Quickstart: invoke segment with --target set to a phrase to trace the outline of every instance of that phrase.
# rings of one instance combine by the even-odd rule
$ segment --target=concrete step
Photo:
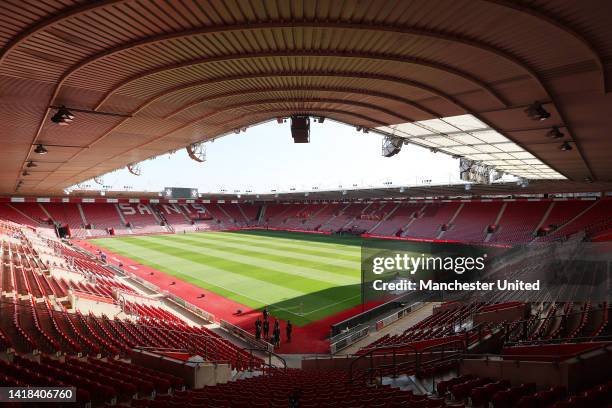
[[[392,387],[398,388],[403,391],[412,391],[416,394],[423,394],[422,390],[415,384],[414,377],[403,374],[395,378],[391,377],[382,377],[382,385],[389,385]]]
[[[233,375],[232,380],[233,381],[252,378],[257,377],[263,375],[262,371],[255,370],[253,371],[238,371]]]

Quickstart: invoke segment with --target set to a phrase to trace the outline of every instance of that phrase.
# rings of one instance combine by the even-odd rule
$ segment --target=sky
[[[279,124],[275,121],[258,125],[238,134],[229,134],[206,144],[206,161],[201,163],[191,160],[183,148],[174,154],[141,162],[141,176],[134,176],[126,170],[121,170],[102,176],[104,184],[112,190],[161,191],[165,187],[182,187],[197,188],[200,193],[237,192],[269,193],[273,190],[280,192],[289,191],[293,188],[297,191],[325,190],[355,188],[381,187],[390,182],[394,186],[455,183],[459,181],[459,161],[447,155],[430,151],[413,145],[404,145],[400,153],[390,158],[382,157],[382,135],[358,132],[354,127],[327,120],[322,124],[311,121],[310,144],[294,144],[291,137],[289,123]],[[90,180],[83,184],[97,190],[102,188]]]

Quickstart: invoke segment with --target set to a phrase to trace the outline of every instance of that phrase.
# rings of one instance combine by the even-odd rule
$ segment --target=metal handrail
[[[550,316],[545,316],[536,318],[532,317],[531,318],[499,323],[500,326],[504,328],[505,332],[505,335],[509,335],[511,331],[510,329],[514,329],[523,325],[528,325],[531,323],[560,318],[568,318],[576,316],[582,316],[585,310],[582,310],[566,314],[565,315],[561,309],[561,312],[556,312]],[[544,342],[550,342],[552,343],[556,341],[565,342],[570,342],[574,339],[589,339],[590,342],[594,337],[585,337],[581,338],[564,338],[556,339],[534,340],[528,340],[516,342],[504,342],[509,345],[516,344],[520,344]],[[608,306],[604,308],[596,308],[594,307],[590,310],[595,311],[599,310],[604,311],[607,309],[609,314],[612,310],[612,306]],[[597,336],[600,337],[612,337],[612,336]]]
[[[389,364],[383,364],[373,367],[373,355],[367,354],[371,356],[370,361],[370,365],[361,376],[353,376],[353,364],[360,358],[354,359],[350,366],[350,380],[354,381],[360,378],[367,377],[372,379],[374,373],[379,372],[381,377],[384,370],[391,368],[393,369],[393,377],[397,378],[398,370],[413,366],[415,373],[419,373],[424,365],[429,365],[433,363],[449,360],[449,358],[445,357],[445,353],[451,352],[450,357],[457,359],[466,353],[467,345],[463,340],[455,339],[445,343],[432,345],[421,349],[411,346],[415,356],[414,360],[411,361],[397,362],[396,359],[398,355],[395,351],[392,353],[393,361]],[[436,352],[441,353],[442,357],[438,359],[423,361],[424,356],[429,355]],[[452,346],[450,350],[445,347]],[[407,353],[402,353],[399,355],[404,355]]]
[[[528,341],[510,342],[503,344],[508,347],[530,345],[545,345],[564,344],[585,343],[604,342],[608,342],[612,341],[612,335],[601,335],[603,336],[587,337],[561,338],[554,339],[534,340]]]
[[[173,352],[180,352],[191,353],[193,352],[187,349],[173,348],[165,347],[143,346],[134,346],[133,349],[137,349],[145,351],[154,352],[166,352],[164,351]],[[210,360],[206,359],[203,361],[207,363],[220,364],[231,364],[231,361],[227,360]],[[168,357],[171,358],[173,357]]]
[[[510,357],[514,359],[519,358],[527,358],[531,359],[540,357],[541,358],[564,359],[577,358],[585,354],[591,353],[591,352],[604,349],[608,351],[612,351],[612,344],[604,344],[599,347],[596,347],[585,350],[579,352],[574,355],[568,356],[564,356],[544,354],[528,354],[514,355],[514,354],[506,356],[502,354],[492,354],[488,353],[480,354],[474,354],[464,355],[463,358],[467,357],[474,358],[487,359],[504,360],[504,357]]]
[[[370,357],[370,365],[369,370],[373,369],[373,361],[374,353],[381,348],[374,348],[364,354],[359,355],[358,357],[352,360],[349,366],[349,378],[352,383],[355,379],[353,373],[355,364],[359,361],[368,357]],[[397,357],[397,350],[400,348],[404,349],[407,348],[414,352],[415,356],[415,361],[418,361],[419,357],[419,351],[414,345],[406,343],[401,345],[395,346],[391,349],[394,362]],[[389,349],[389,346],[385,347]],[[401,351],[407,351],[406,349]],[[406,354],[405,352],[401,354]]]
[[[255,357],[254,352],[259,352],[267,354],[268,362],[266,363],[264,359],[260,359],[259,365],[263,365],[274,369],[286,371],[287,369],[287,362],[283,357],[276,353],[267,349],[263,348],[244,348],[246,349],[237,350],[237,363],[243,363],[243,356],[240,351],[245,351],[249,352],[249,356],[248,365],[249,371],[253,371],[255,367]],[[279,367],[272,364],[272,357],[278,358],[282,363],[282,367]]]
[[[349,375],[350,381],[354,380],[353,372],[356,362],[370,356],[370,370],[374,369],[373,364],[374,354],[382,349],[390,350],[390,353],[382,354],[375,354],[378,356],[383,356],[391,354],[393,358],[393,365],[397,364],[395,360],[400,350],[403,352],[399,355],[407,354],[406,351],[410,352],[414,351],[415,355],[415,361],[418,362],[423,353],[431,349],[443,347],[449,344],[460,345],[460,349],[464,352],[466,351],[469,345],[469,340],[471,333],[475,332],[482,333],[482,329],[487,327],[485,323],[480,323],[463,333],[465,334],[465,339],[453,339],[446,342],[427,346],[419,350],[414,345],[417,341],[392,345],[374,347],[370,349],[364,354],[360,355],[352,361],[349,367]],[[458,333],[455,335],[459,335],[462,333]],[[416,369],[418,372],[418,365]]]

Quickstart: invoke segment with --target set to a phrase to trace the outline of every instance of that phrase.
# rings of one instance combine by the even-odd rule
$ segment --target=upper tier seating
[[[91,227],[90,232],[91,236],[104,236],[108,235],[108,229],[113,229],[116,235],[124,234],[129,232],[125,225],[122,222],[119,216],[118,210],[115,204],[105,203],[80,203],[81,207],[85,216],[87,222]]]
[[[498,223],[496,231],[493,233],[489,242],[511,243],[518,242],[529,242],[534,238],[537,227],[547,210],[552,204],[549,202],[516,201],[518,202],[507,202],[502,216]]]
[[[225,210],[226,204],[215,204],[211,203],[203,205],[206,210],[211,216],[215,222],[219,224],[219,228],[231,228],[237,226],[234,222],[231,215]]]
[[[85,223],[82,218],[80,213],[79,206],[81,204],[67,203],[42,203],[39,205],[43,206],[50,215],[53,220],[61,225],[69,225],[71,236],[79,238],[86,236]]]
[[[442,239],[456,240],[470,242],[483,242],[487,234],[487,226],[494,224],[503,204],[500,202],[472,202],[470,203],[463,203],[463,207],[455,218],[450,224],[450,228],[442,235]]]
[[[118,207],[127,223],[129,223],[131,231],[138,234],[141,234],[167,232],[167,229],[160,225],[160,221],[156,217],[155,212],[147,204],[141,203],[137,204],[119,204]]]
[[[165,221],[169,224],[177,231],[188,230],[192,230],[193,228],[191,220],[186,216],[183,209],[177,204],[152,204],[151,207],[157,210],[161,215]]]
[[[30,202],[16,202],[9,205],[21,213],[26,215],[40,225],[48,225],[51,220],[48,214],[45,212],[40,203]]]
[[[269,226],[281,226],[287,218],[287,214],[297,210],[293,205],[287,204],[266,204],[266,209],[264,217],[265,224]]]
[[[227,203],[222,208],[226,214],[230,217],[234,224],[238,226],[246,226],[250,225],[249,221],[242,212],[241,208],[238,204],[232,203]]]
[[[612,215],[612,199],[604,199],[593,202],[586,202],[592,204],[586,211],[580,214],[574,213],[574,215],[578,217],[568,224],[562,224],[558,223],[558,228],[552,232],[549,236],[545,237],[547,239],[552,239],[570,235],[585,229],[590,225],[595,223]]]
[[[337,231],[343,229],[350,229],[355,223],[356,219],[358,219],[362,212],[367,206],[367,204],[345,204],[340,206],[339,210],[335,212],[333,217],[328,220],[319,228],[322,231]]]
[[[517,243],[557,240],[597,225],[604,229],[612,225],[612,198],[594,200],[568,200],[516,201],[508,200],[462,201],[454,200],[395,203],[390,202],[305,204],[283,203],[266,204],[262,221],[256,219],[263,205],[252,203],[166,204],[122,203],[117,204],[101,203],[14,203],[0,205],[0,218],[37,226],[50,219],[45,210],[56,220],[69,225],[74,237],[107,236],[111,227],[115,234],[146,233],[161,233],[175,231],[213,230],[252,226],[331,232],[336,232],[342,229],[379,235],[426,239],[437,239],[468,242]],[[207,213],[212,220],[197,220],[197,214]],[[87,225],[85,230],[79,208],[80,204]],[[121,220],[119,211],[130,226],[126,226]],[[169,227],[162,226],[165,221]]]
[[[303,225],[307,219],[311,216],[312,212],[319,209],[319,206],[316,207],[308,205],[303,205],[295,205],[287,211],[284,214],[285,219],[282,225],[283,228],[292,229],[303,229]]]
[[[10,204],[4,203],[0,203],[0,220],[6,220],[14,222],[20,224],[35,227],[39,226],[40,223],[23,213],[17,210]]]
[[[379,235],[394,236],[401,234],[403,228],[407,226],[411,221],[415,220],[416,214],[425,206],[421,204],[399,204],[394,212],[392,209],[387,219],[382,221],[376,228],[370,231],[370,233]]]
[[[261,207],[260,205],[254,205],[246,204],[246,206],[243,202],[243,204],[237,204],[237,205],[245,216],[247,220],[248,225],[256,225],[257,223],[257,218],[259,211]]]
[[[317,230],[329,220],[344,206],[337,204],[330,204],[319,205],[315,204],[307,206],[310,208],[312,207],[311,214],[308,218],[304,219],[300,227],[301,229],[308,230]]]
[[[435,239],[440,232],[441,225],[449,222],[457,210],[460,204],[456,201],[451,203],[429,203],[420,210],[417,217],[407,228],[402,235],[410,237]]]

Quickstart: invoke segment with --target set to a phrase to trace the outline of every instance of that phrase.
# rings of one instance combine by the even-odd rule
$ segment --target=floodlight
[[[548,119],[551,115],[542,105],[540,102],[536,101],[525,109],[525,113],[532,119],[542,121]]]
[[[38,144],[35,149],[34,152],[38,154],[43,155],[48,153],[48,151],[42,144]]]
[[[61,126],[65,126],[71,124],[76,116],[71,112],[63,105],[58,108],[57,112],[51,117],[51,121]]]
[[[400,152],[403,144],[403,139],[399,137],[393,136],[385,136],[382,142],[382,155],[385,157],[391,157],[395,155]]]
[[[561,132],[558,127],[554,126],[552,128],[547,134],[548,137],[554,139],[559,139],[564,137],[565,136],[564,133]]]

